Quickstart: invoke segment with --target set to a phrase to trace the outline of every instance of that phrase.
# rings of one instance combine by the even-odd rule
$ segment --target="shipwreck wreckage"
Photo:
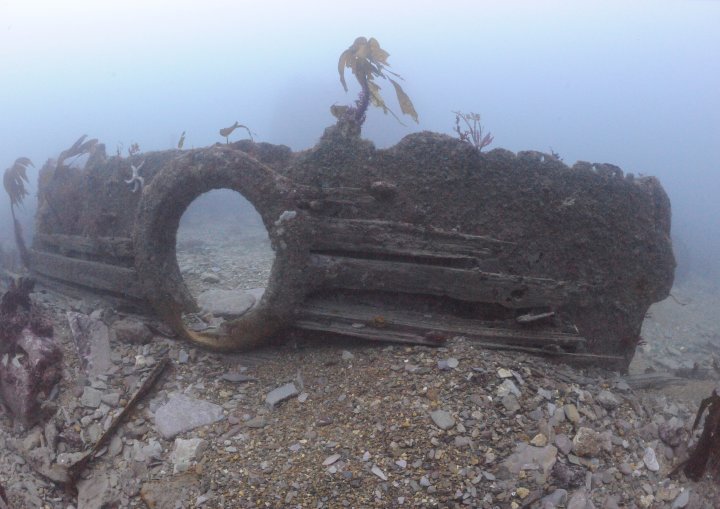
[[[409,135],[389,149],[378,150],[338,120],[312,149],[297,153],[284,146],[244,141],[190,150],[171,150],[107,158],[103,144],[95,144],[83,169],[49,161],[40,172],[35,234],[30,252],[30,270],[40,283],[69,292],[92,292],[125,307],[156,314],[184,338],[214,350],[236,350],[260,345],[289,328],[316,334],[339,335],[365,339],[436,345],[453,336],[463,336],[490,348],[513,349],[624,368],[632,358],[648,306],[670,294],[675,265],[670,238],[670,202],[658,181],[651,177],[636,178],[613,165],[579,162],[569,168],[555,156],[531,151],[516,154],[499,148],[483,154],[470,144],[448,136],[426,132]],[[268,232],[276,256],[264,297],[249,311],[212,334],[192,332],[183,322],[182,314],[198,307],[183,281],[176,258],[176,234],[183,211],[202,193],[221,188],[237,191],[256,208]],[[142,174],[141,193],[132,179]]]

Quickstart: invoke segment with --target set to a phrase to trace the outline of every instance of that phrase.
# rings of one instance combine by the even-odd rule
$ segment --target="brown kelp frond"
[[[356,121],[362,124],[369,100],[375,106],[382,108],[385,113],[391,112],[395,118],[400,119],[387,106],[380,93],[380,88],[375,81],[376,78],[383,78],[388,80],[393,84],[402,113],[408,115],[417,123],[418,115],[409,97],[397,82],[387,76],[389,74],[401,80],[402,76],[387,69],[389,53],[382,49],[375,38],[358,37],[349,48],[342,53],[338,61],[338,70],[341,83],[346,92],[348,89],[344,73],[346,68],[350,69],[358,81],[362,89],[357,105],[354,111]]]
[[[30,159],[26,157],[19,157],[11,167],[5,170],[3,180],[4,187],[11,201],[11,210],[16,206],[20,206],[25,198],[28,194],[25,184],[28,183],[27,172],[27,166],[34,166]]]
[[[708,467],[716,477],[720,477],[720,395],[716,388],[711,396],[702,400],[692,428],[694,433],[700,423],[703,416],[707,410],[703,429],[695,447],[686,461],[676,466],[670,474],[672,477],[681,467],[690,480],[699,481],[705,474]]]
[[[236,120],[235,123],[228,127],[220,129],[219,132],[220,135],[226,138],[226,143],[229,143],[229,137],[235,129],[240,128],[245,129],[248,133],[250,140],[253,141],[253,134],[247,126],[240,124]],[[183,134],[183,142],[184,140],[184,132]]]
[[[85,141],[86,135],[82,135],[73,145],[61,153],[58,158],[57,165],[58,168],[62,167],[66,159],[86,154],[90,152],[98,143],[98,139],[92,139]]]
[[[458,111],[453,111],[456,116],[454,129],[461,141],[469,142],[479,151],[493,142],[494,138],[491,133],[483,134],[483,128],[480,122],[481,118],[479,114],[473,112],[465,113]],[[465,128],[461,127],[461,120],[465,123]]]

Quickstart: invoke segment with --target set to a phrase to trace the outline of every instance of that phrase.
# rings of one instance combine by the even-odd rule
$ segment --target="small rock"
[[[193,463],[199,461],[200,457],[207,448],[207,441],[200,438],[192,438],[188,439],[176,438],[173,451],[171,457],[173,464],[173,473],[177,474],[188,470]]]
[[[236,372],[229,372],[222,375],[221,379],[233,383],[238,383],[253,382],[257,380],[257,379],[251,376]]]
[[[203,282],[212,284],[216,284],[220,282],[221,281],[219,277],[215,274],[210,272],[205,272],[200,275]]]
[[[543,447],[547,444],[548,440],[546,436],[544,434],[540,433],[533,437],[533,438],[530,443],[535,446],[539,447]]]
[[[515,384],[514,382],[506,378],[498,387],[496,393],[497,391],[497,396],[501,398],[510,394],[511,394],[517,397],[521,397],[521,392]]]
[[[690,489],[684,489],[678,496],[674,501],[672,505],[672,509],[681,509],[687,506],[689,501],[690,493]]]
[[[619,399],[613,394],[607,390],[603,390],[598,393],[596,400],[601,406],[607,410],[612,410],[618,407],[621,403]]]
[[[505,368],[498,368],[497,373],[497,374],[500,378],[507,379],[513,377],[512,371]]]
[[[555,444],[558,448],[564,455],[568,455],[572,450],[573,446],[573,442],[564,434],[560,434],[555,437]]]
[[[348,361],[354,359],[354,354],[347,350],[343,350],[341,356],[342,360]]]
[[[580,420],[580,416],[576,406],[573,404],[567,404],[563,407],[565,415],[569,421],[576,425]]]
[[[83,406],[91,408],[98,408],[102,401],[102,393],[98,390],[87,386],[83,389],[83,393],[80,399],[80,402]]]
[[[155,414],[155,422],[158,432],[166,439],[174,438],[178,434],[202,426],[216,422],[224,418],[222,407],[210,402],[189,397],[183,394],[175,394],[171,396],[166,404],[158,408]]]
[[[286,384],[275,389],[266,395],[265,401],[267,406],[272,409],[278,404],[283,401],[292,397],[298,395],[299,391],[293,382],[291,382]]]
[[[460,362],[456,358],[452,358],[438,360],[437,365],[440,370],[448,370],[457,368]]]
[[[437,427],[443,430],[447,430],[451,428],[455,425],[455,420],[449,412],[442,410],[436,410],[430,413],[431,418]]]
[[[245,422],[245,424],[247,427],[255,429],[259,429],[263,428],[268,425],[267,424],[266,420],[261,416],[257,416],[253,418],[252,418]]]
[[[650,447],[647,447],[644,452],[643,461],[646,467],[651,471],[655,472],[659,471],[660,467],[654,449]]]
[[[547,495],[540,500],[540,509],[555,509],[559,507],[565,507],[568,495],[567,491],[563,489],[557,489],[551,493],[552,494]]]
[[[138,320],[127,317],[113,323],[111,329],[117,341],[128,344],[146,344],[152,341],[153,335],[152,333],[144,323]]]
[[[599,433],[587,427],[580,427],[573,439],[573,452],[577,455],[586,457],[595,456],[600,452],[602,445],[602,439]]]
[[[336,462],[341,458],[341,454],[334,454],[329,456],[324,460],[322,464],[323,466],[327,466],[331,465]]]
[[[378,477],[384,481],[388,481],[386,480],[388,479],[386,475],[377,465],[373,465],[371,472]]]

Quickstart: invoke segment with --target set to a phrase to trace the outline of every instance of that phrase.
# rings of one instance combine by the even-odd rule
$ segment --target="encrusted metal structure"
[[[536,152],[513,153],[499,149],[482,154],[468,143],[428,131],[408,136],[395,146],[381,151],[355,133],[333,125],[313,149],[295,154],[287,147],[247,141],[192,150],[144,153],[131,158],[107,157],[99,144],[82,170],[48,163],[41,173],[36,233],[32,250],[32,270],[42,282],[68,290],[89,291],[147,311],[153,310],[182,336],[210,348],[228,350],[253,347],[290,328],[320,334],[430,344],[461,335],[490,347],[516,349],[625,366],[633,355],[647,307],[669,295],[675,266],[670,239],[670,203],[658,181],[651,177],[636,178],[611,165],[579,162],[570,168],[553,156]],[[196,306],[182,279],[176,259],[176,234],[182,213],[201,193],[220,188],[236,190],[251,202],[261,216],[275,250],[275,260],[266,292],[258,304],[239,319],[226,323],[220,334],[197,334],[186,329],[180,315]],[[126,182],[141,162],[144,185],[140,193]]]

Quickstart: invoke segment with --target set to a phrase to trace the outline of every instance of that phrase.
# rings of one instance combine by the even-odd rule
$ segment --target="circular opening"
[[[256,306],[267,287],[275,256],[265,227],[260,216],[251,203],[239,193],[231,190],[221,189],[205,193],[196,198],[182,215],[176,238],[176,254],[178,266],[185,284],[198,305],[198,312],[184,314],[183,319],[187,328],[197,332],[211,332],[218,329],[225,321],[239,318]]]

